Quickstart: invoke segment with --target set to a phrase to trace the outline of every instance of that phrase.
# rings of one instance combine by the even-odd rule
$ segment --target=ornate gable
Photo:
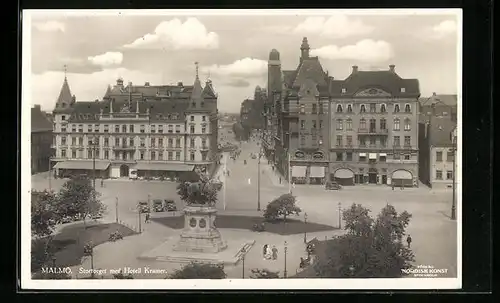
[[[368,88],[370,89],[365,89],[360,91],[355,94],[356,97],[389,97],[392,95],[386,91],[383,90],[378,88]]]
[[[316,83],[312,80],[310,79],[308,79],[304,81],[299,90],[299,96],[302,98],[314,98],[319,95],[319,91],[318,91]]]

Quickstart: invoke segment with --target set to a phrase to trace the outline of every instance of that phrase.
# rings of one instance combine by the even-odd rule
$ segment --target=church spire
[[[56,108],[65,108],[70,106],[73,102],[73,97],[70,90],[67,78],[67,67],[68,66],[64,65],[64,78],[62,86],[60,92],[56,102]]]
[[[199,69],[198,62],[195,62],[196,70],[196,75],[193,87],[193,90],[191,95],[191,99],[197,99],[201,97],[203,89],[199,78]]]

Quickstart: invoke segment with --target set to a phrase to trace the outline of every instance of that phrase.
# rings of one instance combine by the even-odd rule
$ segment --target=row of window
[[[454,151],[447,151],[446,163],[447,162],[453,162],[455,157]],[[441,151],[437,151],[436,154],[436,162],[443,162],[443,152]]]
[[[343,146],[343,136],[341,135],[337,135],[336,138],[336,146],[340,147]],[[346,138],[346,146],[351,147],[353,144],[353,138],[351,135],[347,135]],[[367,142],[366,138],[362,137],[360,137],[358,142],[360,147],[365,147],[367,146]],[[411,146],[411,136],[404,136],[404,146],[408,147]],[[378,142],[381,147],[385,147],[387,146],[387,142],[386,138],[382,137],[383,138],[379,138]],[[400,146],[400,136],[394,136],[393,139],[393,146]],[[370,146],[376,146],[377,142],[376,138],[372,137],[368,140]]]
[[[336,155],[336,161],[353,161],[353,153],[351,152],[347,152],[345,153],[341,152],[337,152]],[[358,162],[363,163],[367,162],[367,158],[366,154],[364,155],[360,154],[358,157]],[[387,159],[387,156],[381,155],[378,158],[379,162],[385,163]],[[393,159],[398,160],[402,159],[401,158],[401,154],[399,153],[394,153],[393,155]],[[403,154],[404,161],[405,160],[410,160],[411,158],[411,154]],[[376,163],[376,159],[369,159],[368,162],[371,163]]]
[[[151,151],[149,154],[149,159],[145,158],[146,152],[140,152],[140,160],[163,160],[174,161],[174,152],[169,151],[167,153]],[[114,159],[127,160],[133,160],[134,158],[133,153],[125,152],[114,152]],[[103,153],[101,158],[101,154],[99,150],[95,150],[95,159],[106,159],[107,161],[110,157],[110,151],[106,150]],[[83,151],[73,150],[71,152],[71,158],[76,159],[83,158]],[[175,152],[175,161],[181,161],[181,152]],[[190,152],[189,157],[190,161],[195,161],[195,152]],[[88,150],[87,155],[87,159],[93,159],[93,155],[92,150]],[[67,150],[61,150],[61,157],[66,159],[67,155]],[[202,160],[206,161],[207,157],[207,153],[202,153]],[[163,156],[166,155],[166,158]]]
[[[323,120],[311,120],[312,128],[315,129],[319,127],[321,130],[323,127]],[[393,122],[393,131],[400,131],[401,129],[400,127],[401,121],[399,118],[395,118]],[[411,131],[411,120],[408,118],[404,118],[404,131]],[[344,119],[336,119],[336,130],[343,130],[344,126]],[[351,132],[353,125],[353,120],[349,118],[345,122],[346,130]],[[359,129],[367,129],[367,122],[365,118],[361,118],[359,122]],[[387,130],[387,121],[383,117],[380,121],[380,130]],[[376,119],[369,119],[369,129],[374,131],[376,127]],[[306,129],[306,120],[300,120],[300,126],[301,130]]]
[[[441,170],[436,170],[436,180],[443,180],[443,171]],[[446,171],[446,179],[448,180],[452,180],[453,178],[453,171]]]
[[[129,125],[127,132],[127,125],[115,125],[114,133],[133,133],[135,132],[134,125]],[[151,133],[164,133],[163,125],[158,125],[152,124],[150,130]],[[87,125],[87,132],[100,132],[100,125],[98,124],[93,125]],[[77,132],[83,133],[84,129],[83,124],[78,125],[78,132],[77,127],[74,123],[71,127],[72,134]],[[165,133],[174,133],[174,129],[173,125],[169,125]],[[140,133],[146,133],[146,129],[145,125],[140,125],[139,130]],[[201,124],[201,133],[206,133],[207,129],[206,124]],[[181,133],[181,125],[175,125],[175,133]],[[105,133],[109,133],[109,125],[104,125],[103,132]],[[66,125],[61,125],[61,132],[67,132],[67,128]],[[190,133],[195,133],[195,125],[190,125]]]
[[[169,120],[172,119],[178,119],[178,114],[174,114],[176,113],[172,114],[167,114],[166,118]],[[190,116],[190,121],[193,122],[195,121],[195,116],[193,115]],[[66,121],[66,116],[64,115],[62,115],[61,118],[62,121]],[[202,121],[204,121],[204,123],[207,119],[205,115],[202,116]],[[163,116],[162,114],[158,114],[157,117],[159,118],[163,118]]]
[[[369,104],[369,112],[372,113],[376,113],[377,111],[377,105],[376,103],[373,103]],[[344,105],[342,104],[337,104],[336,108],[336,112],[339,113],[343,113],[344,111]],[[387,113],[387,109],[385,104],[380,104],[379,111],[381,113]],[[405,104],[404,111],[404,112],[409,113],[411,113],[411,105],[409,104]],[[399,104],[395,104],[393,110],[394,113],[398,113],[401,112]],[[347,113],[352,113],[353,111],[353,106],[352,104],[348,104],[346,110]],[[365,113],[367,112],[365,104],[361,104],[360,107],[360,113]]]
[[[165,142],[162,138],[150,138],[150,146],[153,147],[157,146],[159,147],[163,147],[166,141],[168,147],[173,147],[173,143],[175,142],[175,147],[181,147],[181,138],[172,139],[174,138],[168,138]],[[125,146],[135,147],[135,142],[134,138],[119,138],[115,138],[115,142],[114,146],[118,146],[127,147]],[[76,145],[83,146],[83,137],[75,138],[77,137],[72,137],[72,145]],[[109,146],[109,138],[103,138],[102,142],[103,146]],[[63,136],[61,139],[61,145],[63,146],[67,145],[67,138]],[[146,141],[143,137],[139,141],[140,147],[145,147]],[[189,147],[195,147],[195,138],[191,138],[188,142],[190,143]],[[201,139],[201,144],[204,149],[207,145],[207,140],[204,138]],[[94,145],[94,139],[89,139],[87,143],[88,147]],[[96,146],[101,144],[100,138],[95,138]],[[128,145],[126,144],[128,140]]]

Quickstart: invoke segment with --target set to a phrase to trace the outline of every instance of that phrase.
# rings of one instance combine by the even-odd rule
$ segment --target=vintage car
[[[325,189],[330,190],[338,190],[342,189],[342,187],[339,183],[335,182],[326,182],[325,187]]]
[[[150,212],[150,208],[147,201],[139,201],[138,206],[139,211],[142,213],[148,213]]]

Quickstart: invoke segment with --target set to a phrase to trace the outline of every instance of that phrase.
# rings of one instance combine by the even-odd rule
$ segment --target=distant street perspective
[[[146,76],[114,77],[103,82],[102,93],[96,100],[75,96],[85,84],[69,64],[61,64],[58,90],[48,111],[35,104],[31,111],[31,280],[76,279],[274,279],[297,278],[456,278],[459,272],[458,263],[457,188],[461,181],[457,173],[457,95],[427,92],[436,88],[420,78],[419,67],[396,67],[391,56],[381,61],[384,67],[366,68],[367,56],[336,58],[331,54],[344,54],[343,48],[329,47],[326,56],[321,44],[327,41],[312,34],[308,37],[294,32],[285,41],[264,40],[266,58],[259,59],[261,85],[252,85],[251,67],[234,81],[226,78],[251,59],[223,68],[196,51],[195,38],[184,40],[175,48],[162,47],[162,60],[171,61],[169,67],[179,65],[185,80],[167,84],[153,84]],[[174,43],[186,29],[167,34],[171,28],[190,26],[204,35],[206,28],[197,18],[189,18],[158,26],[157,30],[124,46],[126,50],[153,41]],[[169,57],[179,49],[208,62],[179,63]],[[353,61],[344,71],[345,77],[335,77],[326,68],[345,61]],[[214,50],[219,47],[217,41],[208,40],[197,46]],[[232,93],[222,88],[230,82],[237,88]],[[247,98],[236,97],[241,90],[246,90]],[[155,62],[156,68],[166,69],[167,64]]]

